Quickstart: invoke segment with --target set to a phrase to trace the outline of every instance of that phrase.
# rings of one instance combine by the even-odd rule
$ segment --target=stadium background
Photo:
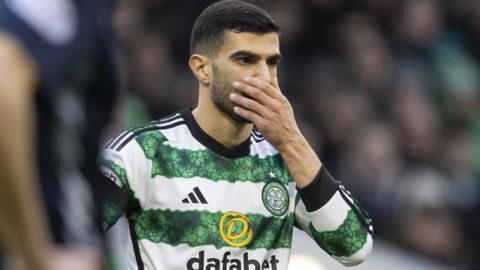
[[[480,43],[480,1],[476,0],[336,0],[266,1],[250,1],[269,11],[281,27],[281,49],[284,59],[279,71],[281,87],[293,105],[299,125],[330,171],[347,185],[372,215],[376,232],[373,254],[363,265],[350,269],[436,269],[478,269],[480,257],[479,185],[480,161]],[[115,25],[126,56],[121,60],[124,77],[122,102],[119,107],[117,129],[139,125],[187,106],[194,106],[197,96],[197,85],[187,66],[190,31],[195,18],[211,1],[175,0],[121,0],[116,12]],[[344,269],[324,254],[308,239],[296,231],[291,269]]]

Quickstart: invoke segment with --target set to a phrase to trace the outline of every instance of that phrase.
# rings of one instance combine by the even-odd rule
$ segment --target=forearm
[[[44,216],[44,210],[41,206],[38,184],[34,170],[34,148],[33,137],[34,131],[32,98],[33,92],[30,88],[33,80],[31,70],[25,69],[26,60],[14,42],[0,33],[0,120],[2,124],[0,131],[0,177],[1,181],[0,198],[0,236],[6,244],[7,251],[21,257],[29,269],[46,269],[44,259],[49,237]]]
[[[0,224],[2,227],[2,236],[13,253],[19,254],[23,257],[32,259],[32,264],[37,265],[43,263],[35,261],[43,256],[39,256],[47,242],[47,236],[45,222],[43,216],[44,211],[38,203],[41,201],[38,192],[38,183],[32,170],[33,164],[31,151],[32,143],[30,123],[26,116],[26,112],[8,109],[6,104],[1,104],[0,115],[3,115],[2,123],[2,128],[0,152],[0,179],[2,179],[2,187],[0,190]]]
[[[318,245],[334,258],[343,264],[348,266],[359,264],[367,257],[371,250],[373,231],[372,222],[369,216],[349,194],[341,184],[337,181],[323,168],[312,183],[303,189],[299,189],[299,195],[301,199],[297,204],[295,211],[297,221],[301,228],[307,232],[315,241]]]
[[[317,243],[320,247],[337,260],[347,266],[359,264],[368,256],[372,247],[372,223],[370,218],[339,182],[335,180],[322,165],[317,156],[301,135],[299,139],[293,140],[285,147],[279,149],[290,171],[299,191],[300,200],[296,208],[297,221],[300,225]]]

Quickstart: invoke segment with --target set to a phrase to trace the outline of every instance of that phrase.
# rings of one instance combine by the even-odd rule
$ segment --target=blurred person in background
[[[256,6],[240,1],[220,1],[205,9],[198,17],[192,29],[189,65],[198,82],[199,99],[196,108],[188,108],[139,128],[129,128],[106,145],[104,171],[116,186],[111,192],[124,195],[111,202],[105,221],[107,226],[112,226],[125,213],[129,222],[131,239],[127,247],[128,269],[253,269],[287,269],[294,223],[307,232],[318,245],[340,263],[349,266],[361,263],[370,252],[373,240],[371,220],[341,183],[333,179],[298,128],[290,103],[279,89],[277,71],[281,58],[278,27],[269,14]]]
[[[442,139],[438,116],[434,103],[430,95],[424,92],[417,90],[420,88],[412,88],[402,88],[392,97],[391,113],[397,124],[401,136],[404,155],[411,166],[415,167],[428,165],[437,158],[440,150],[439,147]]]
[[[394,210],[394,204],[392,198],[395,194],[398,176],[402,171],[404,163],[399,148],[399,144],[394,126],[385,120],[371,120],[366,122],[364,126],[358,129],[356,136],[352,136],[352,143],[341,158],[338,171],[339,179],[344,179],[345,183],[351,188],[352,193],[356,195],[361,203],[366,207],[374,220],[376,225],[376,231],[381,235],[387,235],[391,230],[392,221]]]
[[[50,269],[101,269],[103,242],[100,232],[100,214],[99,207],[103,199],[101,182],[103,177],[98,168],[97,157],[101,135],[110,118],[116,94],[116,74],[110,16],[114,1],[54,0],[36,2],[21,0],[1,0],[0,5],[0,115],[2,126],[0,133],[0,246],[7,256],[11,269],[45,270]]]
[[[388,93],[387,89],[390,85],[392,73],[392,59],[378,25],[375,17],[367,13],[355,12],[347,15],[340,23],[339,30],[339,43],[347,65],[347,70],[356,84],[360,86],[368,92],[369,98],[383,106]]]
[[[464,237],[459,220],[452,208],[452,186],[448,179],[436,169],[431,167],[411,167],[406,168],[398,179],[398,183],[392,201],[395,207],[393,221],[394,219],[393,233],[392,238],[400,244],[425,256],[431,257],[446,263],[453,264],[458,264],[463,261],[468,254],[463,250],[464,244]]]

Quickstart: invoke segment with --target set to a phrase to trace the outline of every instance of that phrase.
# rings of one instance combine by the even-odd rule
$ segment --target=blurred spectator
[[[376,233],[382,235],[388,232],[391,225],[394,213],[394,203],[392,199],[396,191],[397,179],[403,168],[403,162],[395,129],[392,125],[385,121],[377,121],[367,123],[357,131],[353,137],[353,144],[345,153],[340,163],[338,170],[340,179],[347,182],[352,191],[369,210],[376,224]]]
[[[407,49],[417,50],[428,49],[440,34],[442,30],[443,19],[442,16],[443,14],[440,0],[406,0],[402,2],[398,18],[393,22],[396,33],[397,31],[399,45],[403,46]]]
[[[398,180],[395,203],[396,210],[395,219],[395,229],[394,234],[399,243],[420,253],[427,256],[450,263],[457,263],[461,262],[462,256],[463,235],[457,218],[450,207],[452,198],[450,190],[451,186],[446,178],[433,168],[425,166],[426,167],[409,167]]]
[[[440,144],[440,129],[438,121],[438,117],[434,104],[429,95],[412,85],[411,88],[397,92],[392,100],[392,111],[394,120],[397,124],[402,136],[402,147],[406,158],[412,163],[428,164],[432,162],[436,162]]]
[[[392,69],[392,61],[390,53],[382,36],[374,18],[372,16],[362,13],[352,13],[343,19],[340,26],[340,33],[341,37],[340,42],[352,75],[357,84],[370,91],[373,98],[378,98],[382,103],[388,91],[385,91],[389,86]]]

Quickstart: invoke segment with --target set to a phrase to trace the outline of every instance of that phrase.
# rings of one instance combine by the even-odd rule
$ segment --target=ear
[[[189,66],[192,72],[199,81],[199,83],[203,84],[207,86],[211,83],[212,76],[211,71],[211,61],[208,56],[198,54],[194,54],[190,56],[189,61]]]

